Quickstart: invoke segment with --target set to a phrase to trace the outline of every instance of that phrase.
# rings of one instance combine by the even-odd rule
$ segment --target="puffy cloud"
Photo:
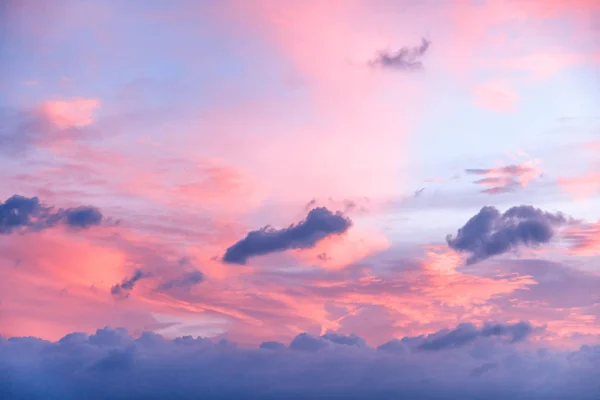
[[[0,373],[9,379],[0,379],[0,396],[5,400],[34,399],[54,400],[122,398],[133,399],[192,398],[219,399],[231,398],[262,399],[340,398],[423,399],[556,399],[593,400],[598,396],[597,372],[600,367],[600,346],[583,346],[576,351],[538,350],[532,346],[518,348],[512,345],[496,346],[492,340],[477,348],[467,347],[451,348],[447,352],[377,351],[368,347],[359,347],[333,343],[326,339],[300,335],[308,343],[330,343],[316,351],[306,351],[305,345],[297,350],[274,341],[257,348],[239,348],[228,342],[213,342],[203,338],[182,337],[172,340],[147,332],[134,339],[124,331],[104,328],[92,335],[73,333],[54,343],[30,337],[0,340]]]
[[[136,270],[132,276],[132,277],[124,279],[122,283],[114,285],[111,289],[111,294],[116,298],[123,299],[128,298],[130,293],[136,284],[139,280],[148,276],[148,274],[141,270]]]
[[[377,54],[376,58],[370,62],[370,66],[402,70],[419,70],[423,69],[422,63],[419,59],[426,53],[430,45],[430,41],[423,38],[420,46],[409,48],[411,47],[403,47],[399,50],[395,52],[381,51]]]
[[[43,205],[37,197],[28,198],[20,195],[15,195],[7,199],[4,203],[0,203],[0,233],[9,234],[18,229],[25,229],[38,230],[48,228],[56,225],[61,224],[74,228],[87,228],[94,225],[98,225],[103,221],[103,216],[99,210],[93,207],[87,206],[56,210],[50,207]]]
[[[471,253],[466,262],[471,264],[509,251],[520,245],[534,247],[547,243],[554,237],[554,227],[568,223],[567,218],[560,213],[553,214],[530,206],[522,205],[510,208],[502,214],[494,207],[490,206],[484,207],[461,228],[457,232],[456,236],[447,235],[447,244],[453,249],[460,252]]]
[[[341,234],[347,231],[351,225],[351,221],[339,212],[334,213],[324,207],[319,207],[311,210],[304,221],[283,229],[274,229],[268,226],[261,229],[249,232],[246,237],[233,245],[226,250],[223,260],[228,263],[245,264],[248,258],[255,256],[292,249],[312,248],[321,240],[329,236]]]

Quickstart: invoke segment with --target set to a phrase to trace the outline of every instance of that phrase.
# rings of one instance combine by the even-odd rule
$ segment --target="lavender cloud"
[[[224,263],[245,264],[250,257],[269,254],[290,249],[311,248],[318,242],[328,236],[341,234],[347,231],[351,225],[351,221],[339,212],[334,213],[324,207],[319,207],[311,210],[304,221],[283,229],[274,229],[268,226],[261,229],[249,232],[245,238],[239,241],[227,249],[223,258]]]
[[[508,209],[505,213],[501,214],[495,207],[489,206],[484,207],[461,228],[460,228],[455,236],[448,235],[446,239],[449,246],[454,250],[471,254],[466,262],[472,264],[486,259],[493,256],[505,253],[519,246],[537,247],[550,241],[554,235],[554,228],[567,223],[567,218],[560,213],[553,214],[530,206],[522,205]]]
[[[22,338],[0,339],[0,375],[0,397],[7,400],[26,399],[64,400],[79,399],[196,399],[225,399],[234,398],[257,399],[329,399],[333,398],[356,399],[479,399],[556,400],[560,399],[589,400],[596,399],[598,394],[597,372],[600,367],[600,346],[583,346],[575,351],[548,350],[542,353],[532,346],[518,348],[509,343],[498,346],[492,337],[482,338],[485,351],[474,352],[471,346],[450,348],[446,351],[414,351],[393,352],[333,342],[322,337],[320,341],[329,343],[316,351],[278,345],[264,345],[259,348],[239,348],[229,343],[215,342],[208,339],[187,337],[168,340],[154,333],[146,332],[136,339],[121,329],[104,328],[92,335],[73,333],[54,343],[30,337]]]

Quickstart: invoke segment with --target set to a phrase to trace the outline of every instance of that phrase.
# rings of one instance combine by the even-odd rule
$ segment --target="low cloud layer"
[[[324,207],[319,207],[311,210],[304,221],[283,229],[274,229],[268,226],[261,229],[249,232],[246,237],[233,245],[226,250],[223,261],[236,264],[245,264],[250,257],[262,255],[292,249],[312,248],[321,240],[329,236],[345,233],[351,227],[351,221],[339,212],[334,213]]]
[[[89,336],[83,333],[71,333],[55,343],[29,337],[0,340],[0,393],[0,397],[7,400],[26,399],[62,400],[79,399],[222,399],[242,398],[247,399],[343,399],[489,399],[545,400],[554,399],[592,400],[598,397],[597,371],[600,367],[600,346],[584,346],[575,351],[551,351],[529,345],[524,348],[500,342],[491,334],[457,348],[448,348],[443,351],[425,351],[417,349],[427,338],[405,338],[376,349],[366,346],[360,337],[329,334],[318,337],[302,334],[295,338],[289,346],[276,342],[266,342],[257,349],[240,348],[225,340],[217,342],[190,336],[169,340],[148,332],[135,339],[121,329],[104,328]],[[397,351],[403,342],[403,351]]]
[[[0,234],[10,234],[17,230],[41,230],[62,224],[74,228],[88,228],[92,226],[101,224],[103,220],[103,216],[99,210],[90,206],[83,206],[74,208],[60,209],[56,209],[43,205],[37,197],[30,198],[18,195],[14,195],[8,199],[3,203],[0,203]]]
[[[423,64],[419,59],[425,55],[430,46],[430,42],[423,38],[420,46],[414,47],[404,47],[395,52],[381,51],[377,54],[376,58],[369,63],[373,67],[386,68],[400,70],[419,70],[423,69]]]
[[[454,250],[471,254],[466,261],[470,264],[475,263],[493,256],[503,254],[520,246],[535,247],[549,242],[554,237],[554,228],[566,224],[568,221],[566,217],[560,213],[551,213],[529,206],[521,205],[509,209],[502,214],[495,207],[489,206],[484,207],[461,228],[460,228],[455,236],[447,235],[447,244]]]

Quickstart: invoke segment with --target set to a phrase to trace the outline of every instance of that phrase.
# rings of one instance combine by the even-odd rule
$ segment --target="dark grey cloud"
[[[455,329],[447,332],[443,331],[428,336],[417,348],[424,350],[434,351],[465,346],[474,342],[479,338],[494,337],[502,337],[511,342],[518,342],[523,340],[533,332],[533,326],[527,322],[521,322],[514,324],[487,324],[481,329],[470,323],[461,324]]]
[[[291,249],[312,248],[321,240],[328,236],[341,234],[347,231],[351,225],[351,221],[340,212],[333,213],[323,206],[311,210],[304,221],[283,229],[274,229],[268,226],[261,229],[249,232],[245,238],[239,241],[227,249],[223,258],[224,263],[245,264],[248,258]]]
[[[129,278],[124,279],[120,284],[114,285],[111,289],[111,293],[115,298],[120,299],[124,299],[128,298],[131,292],[135,285],[139,280],[144,278],[148,276],[148,274],[141,270],[136,270],[133,275]]]
[[[0,234],[9,234],[16,230],[39,230],[49,228],[60,224],[75,228],[88,228],[92,226],[101,224],[103,220],[103,216],[99,210],[90,206],[83,206],[74,208],[60,209],[56,209],[43,205],[37,197],[30,198],[18,195],[15,195],[7,199],[4,203],[0,203]]]
[[[489,206],[484,207],[461,228],[460,228],[455,236],[448,235],[446,239],[449,246],[454,250],[471,254],[466,262],[471,264],[493,256],[505,253],[521,245],[531,247],[535,247],[549,242],[554,235],[554,228],[570,222],[562,213],[550,213],[531,206],[522,205],[510,208],[502,215],[495,207]]]
[[[401,70],[419,70],[423,69],[423,64],[419,59],[423,57],[429,48],[431,43],[427,40],[424,37],[420,46],[414,47],[404,47],[395,52],[383,51],[378,52],[375,58],[368,63],[373,67],[387,68]]]
[[[451,348],[444,352],[433,351],[401,352],[375,351],[371,348],[337,343],[321,338],[300,336],[309,341],[328,344],[314,351],[303,345],[297,350],[276,342],[268,342],[259,348],[239,348],[228,342],[214,342],[210,339],[185,337],[168,340],[154,333],[145,332],[138,338],[131,337],[123,330],[105,328],[92,335],[73,333],[56,342],[51,342],[29,337],[23,338],[0,339],[0,377],[0,398],[7,400],[27,399],[32,400],[118,399],[141,400],[176,399],[180,400],[205,399],[341,399],[448,400],[452,399],[523,400],[596,400],[599,392],[600,346],[583,346],[575,351],[548,350],[541,354],[533,344],[494,346],[491,342],[487,344],[485,355],[475,355],[470,347]]]

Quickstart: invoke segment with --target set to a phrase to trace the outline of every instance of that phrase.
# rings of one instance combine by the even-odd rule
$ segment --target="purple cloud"
[[[568,223],[567,218],[560,213],[549,213],[530,206],[521,205],[511,208],[502,214],[494,207],[490,206],[484,207],[461,228],[460,228],[455,236],[448,235],[446,239],[449,246],[456,251],[470,253],[467,263],[472,264],[496,255],[502,254],[521,245],[531,247],[535,247],[549,242],[554,235],[554,227]]]

